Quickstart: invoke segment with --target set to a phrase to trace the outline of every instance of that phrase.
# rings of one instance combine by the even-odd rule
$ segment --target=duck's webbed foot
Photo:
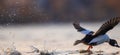
[[[91,48],[92,50],[93,46],[91,45],[90,44],[87,50],[89,53]]]

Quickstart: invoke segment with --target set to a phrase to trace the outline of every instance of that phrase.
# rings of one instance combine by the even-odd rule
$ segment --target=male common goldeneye
[[[77,31],[82,33],[86,35],[83,39],[75,41],[74,45],[76,45],[80,43],[82,43],[86,45],[89,45],[88,49],[87,50],[87,51],[91,51],[89,50],[94,47],[91,46],[95,46],[103,43],[106,42],[110,44],[112,46],[120,48],[120,46],[118,44],[116,40],[109,38],[109,37],[106,33],[110,30],[114,28],[120,21],[120,17],[116,17],[114,18],[113,18],[103,24],[97,32],[94,32],[86,29],[80,26],[79,23],[73,23],[73,25],[75,28],[76,30],[77,28]]]

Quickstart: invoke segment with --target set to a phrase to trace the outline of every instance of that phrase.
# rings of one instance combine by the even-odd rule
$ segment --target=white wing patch
[[[87,34],[86,35],[90,33],[92,31],[88,30],[79,31],[83,34]]]
[[[110,40],[109,36],[105,34],[106,35],[102,35],[95,38],[91,41],[90,40],[89,44],[94,43],[100,44],[106,42],[108,42]]]

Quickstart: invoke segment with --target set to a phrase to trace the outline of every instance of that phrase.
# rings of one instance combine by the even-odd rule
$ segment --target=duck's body
[[[82,40],[85,45],[91,45],[95,46],[101,44],[105,42],[109,42],[110,39],[108,35],[104,34],[106,35],[102,35],[95,38],[92,38],[92,36],[87,36],[84,38]]]
[[[77,28],[77,31],[83,33],[81,34],[85,34],[85,37],[83,39],[75,41],[74,45],[76,45],[80,43],[82,43],[86,45],[89,45],[88,51],[91,50],[89,49],[93,47],[91,46],[95,46],[101,44],[105,42],[109,43],[111,46],[120,47],[117,43],[117,41],[113,39],[109,38],[110,37],[106,34],[109,30],[113,29],[113,27],[117,25],[120,21],[120,18],[118,17],[111,19],[103,24],[97,32],[90,31],[81,27],[79,24],[80,23],[73,23],[73,24],[76,30]]]

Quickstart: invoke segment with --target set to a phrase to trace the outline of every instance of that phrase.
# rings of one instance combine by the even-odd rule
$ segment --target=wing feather
[[[86,35],[92,32],[93,34],[94,32],[86,29],[80,26],[79,23],[73,23],[74,28],[78,30],[76,31],[83,33],[81,34],[86,34]]]
[[[120,21],[120,17],[117,17],[113,18],[103,24],[99,29],[94,35],[95,36],[103,35],[109,31],[110,30],[114,28]]]

